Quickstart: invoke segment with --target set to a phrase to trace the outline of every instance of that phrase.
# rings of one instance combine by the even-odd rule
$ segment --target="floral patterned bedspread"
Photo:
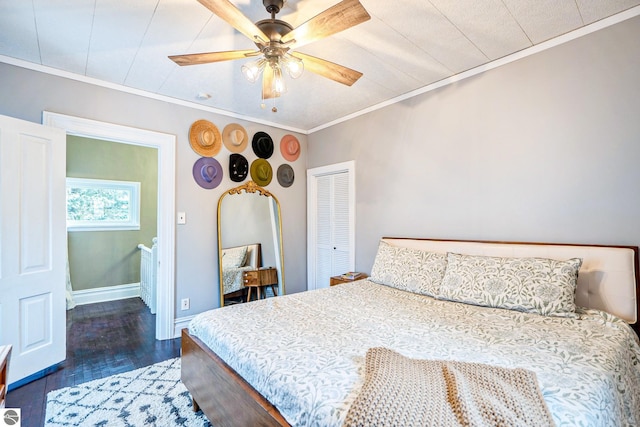
[[[438,300],[362,280],[352,283],[212,310],[196,316],[190,323],[189,331],[203,341],[279,409],[283,416],[294,426],[342,426],[351,403],[362,387],[364,360],[367,348],[386,347],[412,358],[456,360],[530,369],[536,373],[543,396],[558,426],[640,426],[640,347],[637,336],[626,323],[610,315],[596,310],[580,310],[577,318],[546,317],[539,315]]]
[[[251,270],[255,270],[255,267],[251,266],[242,266],[244,267],[230,268],[223,269],[223,294],[225,295],[229,293],[234,292],[243,288],[244,286],[243,279],[243,275],[245,271]]]

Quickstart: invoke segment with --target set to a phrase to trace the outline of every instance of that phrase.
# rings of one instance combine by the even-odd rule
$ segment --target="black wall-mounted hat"
[[[274,150],[274,146],[272,138],[268,134],[264,132],[258,132],[253,136],[252,143],[252,147],[255,154],[260,158],[267,159],[271,157]]]
[[[231,153],[229,161],[229,176],[232,181],[237,182],[241,182],[246,179],[249,169],[249,165],[247,159],[241,154],[235,153]]]

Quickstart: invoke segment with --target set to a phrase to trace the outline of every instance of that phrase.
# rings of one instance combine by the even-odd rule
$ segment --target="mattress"
[[[558,426],[613,426],[640,424],[640,347],[637,336],[624,321],[602,311],[579,309],[577,318],[544,317],[539,315],[438,300],[363,280],[352,283],[207,311],[196,316],[189,325],[190,333],[198,337],[276,407],[290,424],[298,426],[342,426],[351,403],[362,387],[364,360],[367,348],[386,347],[412,358],[475,362],[511,368],[525,368],[535,372],[544,398]]]

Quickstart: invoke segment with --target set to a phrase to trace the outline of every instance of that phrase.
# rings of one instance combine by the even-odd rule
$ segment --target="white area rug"
[[[64,426],[121,426],[125,427],[150,426],[168,427],[173,426],[211,426],[202,412],[193,413],[190,395],[180,380],[180,358],[175,358],[143,368],[101,379],[91,381],[77,386],[51,391],[47,396],[45,427]]]

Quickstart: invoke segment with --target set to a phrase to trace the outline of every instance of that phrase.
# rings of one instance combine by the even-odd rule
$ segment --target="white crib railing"
[[[140,282],[140,297],[149,308],[152,314],[156,314],[157,285],[156,287],[157,277],[157,236],[152,239],[153,244],[151,249],[140,243],[138,247],[141,251]]]

